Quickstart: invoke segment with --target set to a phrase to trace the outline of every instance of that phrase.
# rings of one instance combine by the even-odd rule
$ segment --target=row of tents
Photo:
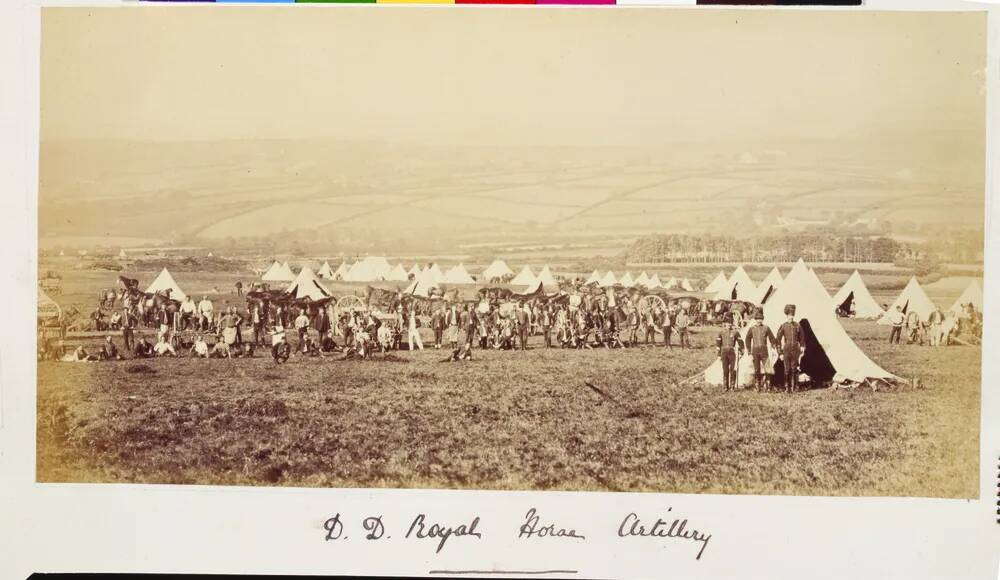
[[[437,284],[443,283],[452,284],[474,284],[475,280],[461,263],[443,272],[436,263],[423,268],[415,264],[408,270],[401,264],[391,265],[385,257],[367,257],[350,265],[345,262],[334,270],[327,261],[314,273],[320,278],[326,280],[339,280],[351,282],[370,282],[387,281],[406,282],[423,274],[430,277]],[[289,282],[294,280],[296,275],[289,266],[288,262],[282,263],[275,261],[264,273],[261,278],[264,282]]]
[[[871,294],[859,272],[855,270],[841,288],[831,298],[811,267],[806,269],[830,303],[831,311],[852,312],[856,318],[879,319],[879,324],[890,324],[888,314],[898,307],[905,314],[915,310],[924,321],[937,308],[915,277],[911,277],[904,289],[885,311],[879,303]],[[759,284],[754,283],[742,266],[738,266],[729,277],[720,271],[704,290],[713,300],[740,300],[765,307],[773,298],[786,281],[775,266]],[[961,315],[965,304],[971,304],[981,313],[983,308],[983,291],[977,280],[973,280],[949,310]],[[793,269],[805,264],[800,260]]]
[[[924,321],[937,308],[916,279],[912,278],[893,303],[884,311],[870,293],[858,271],[854,272],[836,294],[831,297],[814,272],[800,259],[783,279],[775,268],[759,285],[754,285],[740,266],[730,277],[718,276],[711,285],[728,297],[734,292],[743,297],[754,297],[761,306],[765,324],[775,332],[785,320],[784,306],[788,304],[796,304],[796,315],[804,331],[806,342],[800,370],[816,382],[851,383],[894,382],[900,379],[883,369],[866,355],[848,335],[839,321],[836,310],[853,310],[858,317],[879,319],[879,324],[890,324],[888,313],[899,307],[903,313],[917,312]],[[949,310],[961,315],[966,304],[971,304],[981,313],[983,306],[983,293],[978,281],[973,280]],[[753,383],[753,364],[748,354],[744,354],[736,366],[738,384],[746,386]],[[717,360],[702,373],[708,384],[723,385],[721,360]],[[771,359],[776,361],[777,353],[770,352]]]
[[[611,270],[602,276],[599,271],[594,270],[584,284],[596,284],[601,287],[612,287],[618,285],[626,288],[639,287],[644,287],[648,289],[679,289],[689,292],[694,292],[695,288],[690,280],[686,278],[679,280],[673,277],[669,278],[666,282],[662,282],[656,273],[650,276],[644,271],[634,278],[629,271],[617,278]]]

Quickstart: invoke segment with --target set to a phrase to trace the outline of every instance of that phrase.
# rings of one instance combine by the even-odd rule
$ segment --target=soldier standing
[[[800,324],[794,320],[796,309],[795,304],[787,304],[783,310],[788,319],[779,327],[777,338],[778,349],[784,365],[784,379],[786,392],[794,392],[798,390],[797,380],[799,361],[804,343],[804,333]]]
[[[755,323],[748,328],[747,333],[746,348],[753,360],[755,387],[757,391],[767,390],[765,375],[766,362],[768,358],[768,344],[773,345],[777,349],[776,339],[770,328],[763,324],[763,312],[758,310],[755,316]]]
[[[743,348],[743,342],[741,337],[739,331],[733,328],[730,322],[727,321],[716,339],[716,344],[722,365],[723,383],[726,391],[736,390],[738,383],[738,378],[736,370],[736,363]]]

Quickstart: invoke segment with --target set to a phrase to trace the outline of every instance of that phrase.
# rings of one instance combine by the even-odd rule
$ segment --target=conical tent
[[[536,277],[529,265],[525,265],[518,275],[511,281],[511,284],[528,286],[534,283],[536,279]]]
[[[756,295],[756,285],[745,271],[741,265],[736,268],[725,284],[716,294],[714,298],[717,300],[741,300],[750,301],[754,299]]]
[[[627,272],[618,279],[618,281],[623,287],[630,288],[635,286],[635,282],[630,272]]]
[[[262,281],[280,281],[279,275],[280,276],[282,270],[280,262],[275,261],[265,272],[262,276]]]
[[[334,273],[328,261],[324,262],[317,272],[317,276],[321,278],[326,280],[333,279]]]
[[[398,264],[390,271],[386,280],[391,281],[408,281],[409,279],[408,273],[402,265],[403,264]]]
[[[712,281],[705,288],[704,292],[709,293],[716,293],[723,289],[727,283],[727,278],[721,270]]]
[[[281,266],[279,273],[280,278],[278,279],[281,281],[290,281],[294,280],[296,276],[290,267],[288,262],[286,260]]]
[[[680,283],[680,287],[684,290],[690,292],[694,291],[693,285],[688,278],[683,278]]]
[[[174,300],[182,301],[186,298],[186,294],[182,291],[166,268],[163,268],[160,273],[145,291],[147,293],[153,293],[169,291],[169,297]]]
[[[58,304],[48,296],[49,295],[40,288],[38,288],[38,295],[37,318],[60,318],[62,315],[62,311]]]
[[[646,287],[649,281],[649,277],[644,270],[640,275],[635,278],[635,282],[636,286]]]
[[[539,274],[538,273],[537,279],[541,282],[543,286],[553,287],[554,286],[558,286],[558,283],[554,277],[548,265],[545,265]]]
[[[349,267],[344,260],[333,273],[333,279],[338,280],[343,280],[349,271]]]
[[[600,287],[608,287],[616,285],[618,282],[614,275],[612,271],[609,270],[599,283]]]
[[[777,267],[774,267],[756,288],[756,292],[754,298],[749,301],[759,305],[764,304],[777,289],[783,281],[783,279]]]
[[[433,289],[439,287],[433,276],[429,268],[417,274],[404,291],[404,293],[415,296],[428,297]]]
[[[421,272],[422,271],[419,265],[415,263],[408,272],[408,276],[413,276],[415,279]]]
[[[646,285],[646,287],[650,289],[663,288],[663,285],[658,276],[655,272],[649,279]]]
[[[373,257],[369,256],[355,263],[348,271],[344,277],[345,280],[359,282],[366,282],[379,281],[388,279],[392,271],[392,268],[385,257]]]
[[[447,280],[445,275],[436,263],[429,266],[431,267],[427,269],[426,273],[431,281],[436,284],[444,283]]]
[[[127,255],[124,249],[121,249],[118,255],[119,258],[127,258]]]
[[[915,277],[911,277],[907,285],[901,293],[886,311],[886,314],[879,319],[878,324],[883,325],[891,324],[888,314],[895,310],[898,305],[904,314],[914,311],[918,313],[922,321],[926,321],[930,313],[936,309],[936,307],[926,294]]]
[[[445,276],[445,282],[449,284],[474,284],[475,280],[471,276],[465,268],[463,264],[460,264],[449,269]]]
[[[319,300],[330,296],[329,292],[322,284],[311,268],[304,266],[295,279],[288,287],[286,292],[291,295],[296,299],[302,299]]]
[[[878,318],[884,315],[884,311],[868,290],[859,272],[855,270],[845,283],[835,295],[833,301],[838,309],[846,313],[853,311],[856,318]]]
[[[786,318],[784,311],[786,304],[796,305],[796,319],[803,328],[805,339],[804,352],[800,362],[800,372],[807,374],[814,382],[863,383],[875,380],[893,380],[897,378],[871,360],[857,345],[844,330],[831,307],[832,301],[815,279],[800,271],[790,273],[763,307],[764,322],[775,334]],[[752,383],[753,363],[748,354],[744,354],[738,364],[738,384],[745,385]],[[705,372],[705,379],[709,384],[722,385],[721,361],[717,359]]]
[[[678,283],[675,277],[671,277],[666,281],[668,282],[663,283],[663,288],[668,289],[672,289],[677,287]]]
[[[497,279],[515,274],[503,260],[495,259],[482,273],[482,277],[484,281],[488,281],[492,279]]]
[[[214,257],[214,256],[213,252],[210,251],[207,255],[207,257],[212,258],[210,257]]]
[[[977,312],[983,313],[983,291],[977,280],[973,280],[962,294],[950,308],[950,311],[963,316],[965,312],[964,305],[971,303]]]
[[[585,284],[599,284],[601,281],[601,277],[600,273],[595,269],[590,276],[586,281]]]

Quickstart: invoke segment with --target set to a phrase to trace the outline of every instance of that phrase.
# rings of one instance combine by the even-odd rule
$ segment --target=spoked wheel
[[[342,297],[337,301],[335,309],[338,320],[342,313],[348,312],[367,311],[367,307],[363,298],[352,295],[347,295]]]

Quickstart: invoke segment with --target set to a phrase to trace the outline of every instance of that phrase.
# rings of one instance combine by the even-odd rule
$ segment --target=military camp
[[[185,258],[124,262],[121,272],[68,269],[47,273],[38,293],[40,405],[48,412],[73,408],[74,436],[45,427],[40,432],[42,478],[167,482],[206,481],[196,466],[209,462],[212,482],[302,485],[445,486],[461,477],[467,487],[776,492],[805,488],[822,494],[897,493],[904,489],[960,495],[972,479],[898,481],[887,475],[935,453],[916,432],[931,433],[961,456],[974,451],[960,426],[974,418],[953,412],[964,398],[977,397],[983,294],[978,278],[923,279],[905,270],[824,265],[805,261],[696,266],[578,267],[552,259],[523,263],[503,255],[482,259],[339,255],[304,258],[298,256]],[[95,395],[100,403],[82,410],[71,401]],[[65,455],[97,445],[105,451]],[[122,434],[144,432],[137,440]]]

